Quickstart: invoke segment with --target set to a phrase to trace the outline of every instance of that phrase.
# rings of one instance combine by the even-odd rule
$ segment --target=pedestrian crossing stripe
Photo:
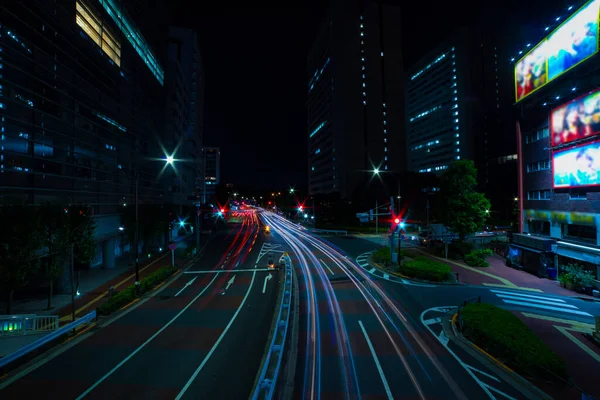
[[[577,306],[567,303],[564,299],[547,296],[542,296],[520,293],[516,291],[489,290],[502,300],[502,302],[508,305],[532,308],[533,309],[550,311],[583,316],[592,317],[592,315],[586,312],[579,310]]]

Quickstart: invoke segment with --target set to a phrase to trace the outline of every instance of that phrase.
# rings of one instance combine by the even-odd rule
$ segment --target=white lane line
[[[174,297],[176,297],[192,284],[197,278],[197,276],[195,277],[185,284],[183,288],[182,288],[176,293]]]
[[[358,322],[368,345],[380,376],[387,395],[388,399],[393,399],[393,397],[388,383],[385,376],[382,368],[369,337],[364,327],[363,323],[359,320]]]
[[[446,335],[444,331],[442,330],[439,335],[438,338],[438,339],[446,348],[449,341],[449,339]]]
[[[540,304],[544,304],[556,306],[560,307],[571,308],[577,309],[578,307],[569,304],[563,303],[558,303],[551,301],[540,300],[525,298],[519,296],[497,295],[503,300],[505,299],[510,300],[520,300],[528,303],[535,304],[535,303]]]
[[[561,312],[580,315],[587,316],[591,317],[592,315],[588,313],[580,311],[568,309],[563,308],[540,305],[529,303],[518,301],[507,300],[503,300],[505,303],[510,304],[523,306],[528,307]]]
[[[505,295],[509,295],[522,297],[535,299],[551,301],[565,303],[565,300],[559,299],[560,298],[545,297],[532,295],[513,291],[512,292],[508,291],[496,290],[489,290],[494,293],[495,293],[499,296],[501,296],[501,294]]]
[[[441,321],[441,317],[437,317],[439,318],[434,318],[423,321],[424,324],[426,325],[430,325],[436,323],[440,323]]]
[[[373,274],[376,270],[376,268],[371,268],[368,272],[371,274]]]
[[[328,265],[321,259],[320,258],[320,262],[330,271],[331,275],[334,275],[334,273]]]
[[[241,272],[249,272],[268,271],[272,271],[276,269],[272,268],[255,268],[253,269],[237,269],[221,271],[212,271],[214,270],[206,271],[185,271],[184,274],[216,274],[230,272],[236,273]]]
[[[389,274],[385,273],[383,275],[384,279],[389,280],[390,276]]]
[[[470,365],[467,365],[467,367],[476,372],[482,375],[486,376],[491,379],[495,380],[495,381],[500,383],[501,382],[499,379],[492,375],[476,368]]]
[[[251,291],[255,278],[256,274],[254,273],[251,281],[247,291],[241,303],[225,328],[211,349],[202,362],[186,383],[175,399],[176,400],[180,400],[201,371],[208,361],[230,328],[237,317],[239,313],[243,308],[248,297]]]
[[[124,359],[112,369],[97,381],[79,396],[75,400],[81,400],[91,392],[99,385],[116,371],[153,340],[168,327],[186,311],[210,286],[216,279],[220,275],[216,274],[215,275],[205,288],[186,305],[179,313],[163,326],[141,345],[131,353]]]
[[[515,400],[517,400],[516,399],[505,393],[496,388],[486,384],[484,385],[492,391],[508,399]]]

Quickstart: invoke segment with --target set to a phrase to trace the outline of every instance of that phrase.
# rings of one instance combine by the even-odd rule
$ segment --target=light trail
[[[423,392],[405,357],[400,350],[387,327],[386,322],[391,324],[427,377],[432,380],[417,355],[390,315],[376,298],[373,292],[382,300],[384,304],[403,325],[410,335],[447,383],[450,388],[459,399],[467,399],[467,397],[445,368],[441,364],[431,350],[395,303],[367,273],[329,244],[301,229],[296,225],[275,214],[268,213],[268,218],[263,212],[262,217],[267,218],[274,227],[279,228],[280,232],[285,232],[284,239],[290,239],[299,242],[303,240],[327,256],[344,273],[360,292],[376,317],[406,370],[413,385],[421,398],[425,399]],[[315,262],[315,266],[328,280],[321,264]],[[335,295],[332,291],[337,310],[335,314],[340,313]],[[360,276],[367,284],[360,281],[356,275]]]

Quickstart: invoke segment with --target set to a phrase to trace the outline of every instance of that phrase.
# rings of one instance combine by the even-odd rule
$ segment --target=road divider
[[[0,358],[0,371],[2,371],[13,363],[27,355],[37,350],[42,348],[74,330],[96,319],[96,311],[94,310],[88,314],[64,326],[21,348],[14,352],[9,354],[4,357]]]
[[[252,400],[272,399],[279,381],[279,375],[285,350],[286,342],[288,335],[291,312],[293,286],[292,269],[292,263],[290,257],[286,253],[285,258],[285,265],[282,291],[278,299],[277,316],[271,329],[271,341],[268,346],[252,395]],[[263,294],[266,290],[267,282],[273,277],[270,273],[265,279],[263,289]]]

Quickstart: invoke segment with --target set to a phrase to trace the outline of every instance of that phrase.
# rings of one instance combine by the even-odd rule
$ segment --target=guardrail
[[[0,316],[0,337],[5,337],[9,336],[34,334],[57,330],[59,326],[59,316],[40,316],[33,314],[25,314],[23,315],[18,315]]]
[[[335,230],[317,229],[310,229],[311,232],[318,233],[326,233],[347,235],[349,231],[345,230]]]
[[[4,367],[35,350],[49,343],[72,330],[85,323],[88,323],[96,318],[96,311],[94,310],[88,314],[60,328],[25,346],[14,352],[9,354],[4,357],[0,358],[0,369],[4,368]]]
[[[285,256],[285,270],[283,292],[282,300],[279,309],[277,321],[272,334],[272,340],[267,353],[260,376],[252,396],[252,400],[265,399],[269,400],[273,398],[276,384],[277,383],[285,346],[291,312],[290,308],[292,299],[292,266],[290,256]]]

